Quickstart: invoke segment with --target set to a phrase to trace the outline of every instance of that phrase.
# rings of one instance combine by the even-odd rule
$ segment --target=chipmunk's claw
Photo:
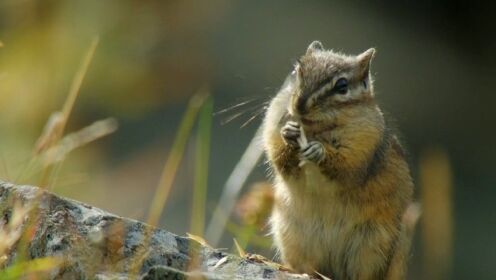
[[[301,156],[303,160],[313,161],[314,162],[319,163],[324,160],[325,156],[325,152],[323,144],[317,141],[310,141],[307,146],[302,148],[301,151]]]
[[[298,145],[298,141],[297,141],[300,136],[300,125],[296,122],[292,121],[288,121],[283,127],[281,130],[281,133],[282,137],[287,144],[293,146],[297,147]]]

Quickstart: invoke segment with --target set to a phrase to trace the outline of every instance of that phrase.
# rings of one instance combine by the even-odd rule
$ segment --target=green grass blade
[[[207,94],[203,93],[200,93],[195,95],[191,98],[186,111],[181,122],[179,129],[173,144],[168,158],[164,166],[161,177],[150,207],[148,216],[147,223],[153,226],[157,225],[166,202],[179,165],[183,156],[186,145],[198,113],[204,102]]]
[[[211,131],[213,111],[213,102],[210,97],[206,102],[201,111],[198,122],[198,130],[196,142],[195,178],[194,184],[191,223],[191,233],[196,235],[203,236],[203,233],[205,225],[205,209],[207,193],[209,160],[211,137]]]
[[[11,280],[19,279],[23,276],[36,273],[37,274],[41,272],[48,272],[61,266],[63,262],[62,259],[54,257],[46,257],[17,263],[6,268],[0,271],[0,279],[2,280],[13,279]]]

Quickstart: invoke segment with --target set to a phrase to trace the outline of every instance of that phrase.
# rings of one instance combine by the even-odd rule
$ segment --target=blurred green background
[[[440,234],[453,235],[452,252],[445,262],[453,264],[443,276],[447,279],[496,279],[496,210],[494,203],[496,180],[496,142],[494,106],[496,99],[492,85],[496,71],[496,40],[492,10],[494,4],[481,2],[443,1],[268,1],[213,0],[209,1],[110,1],[0,0],[0,117],[0,178],[20,183],[38,184],[39,172],[27,169],[34,145],[51,113],[60,110],[81,60],[95,35],[99,35],[100,42],[68,124],[67,132],[75,131],[97,120],[110,116],[119,120],[120,128],[112,135],[75,151],[65,161],[54,186],[56,192],[124,216],[144,219],[187,101],[200,88],[208,85],[218,111],[243,101],[255,99],[252,106],[261,105],[275,94],[294,63],[312,40],[321,40],[325,47],[354,54],[375,46],[378,51],[372,67],[378,99],[384,110],[395,119],[409,152],[414,177],[418,183],[421,158],[434,149],[449,159],[447,166],[453,189],[435,198],[450,204],[454,228],[439,229]],[[215,206],[223,185],[260,123],[260,117],[245,127],[239,128],[251,115],[250,107],[214,117],[206,215],[208,220]],[[184,234],[189,229],[194,162],[194,140],[188,145],[160,225],[175,233]],[[410,271],[412,279],[428,279],[421,237],[422,221],[417,232]],[[266,179],[265,167],[261,162],[246,186]],[[239,112],[246,114],[223,125],[222,121]],[[220,247],[232,247],[232,241],[227,233]],[[253,246],[250,250],[268,255],[270,251]],[[421,217],[429,221],[431,211]]]

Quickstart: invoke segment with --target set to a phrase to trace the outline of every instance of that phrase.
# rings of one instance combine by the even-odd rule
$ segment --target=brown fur
[[[382,113],[374,101],[369,66],[374,51],[370,50],[360,56],[350,57],[323,50],[318,43],[312,43],[307,52],[301,59],[295,74],[271,103],[265,119],[264,143],[269,160],[275,172],[275,191],[276,201],[271,221],[275,243],[284,262],[296,271],[310,273],[317,271],[335,280],[354,279],[404,279],[410,237],[406,233],[402,218],[404,212],[411,199],[413,186],[408,167],[396,138],[386,127]],[[286,144],[279,131],[288,119],[300,120],[309,141],[318,141],[323,145],[325,157],[319,162],[309,162],[300,168],[300,148]],[[348,77],[350,90],[345,94],[337,95],[329,94],[333,83],[341,76]]]

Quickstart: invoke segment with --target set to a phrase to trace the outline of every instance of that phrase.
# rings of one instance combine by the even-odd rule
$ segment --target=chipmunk
[[[272,100],[264,118],[263,141],[267,156],[274,173],[275,204],[270,220],[272,237],[284,263],[297,272],[313,274],[317,272],[335,280],[372,279],[404,279],[410,238],[402,217],[412,199],[413,183],[402,149],[396,137],[387,126],[382,113],[375,101],[370,65],[376,49],[370,49],[357,56],[349,56],[324,49],[320,42],[316,41],[310,44],[306,52],[300,59],[278,94]],[[308,139],[308,145],[301,145],[300,138],[303,132]]]

